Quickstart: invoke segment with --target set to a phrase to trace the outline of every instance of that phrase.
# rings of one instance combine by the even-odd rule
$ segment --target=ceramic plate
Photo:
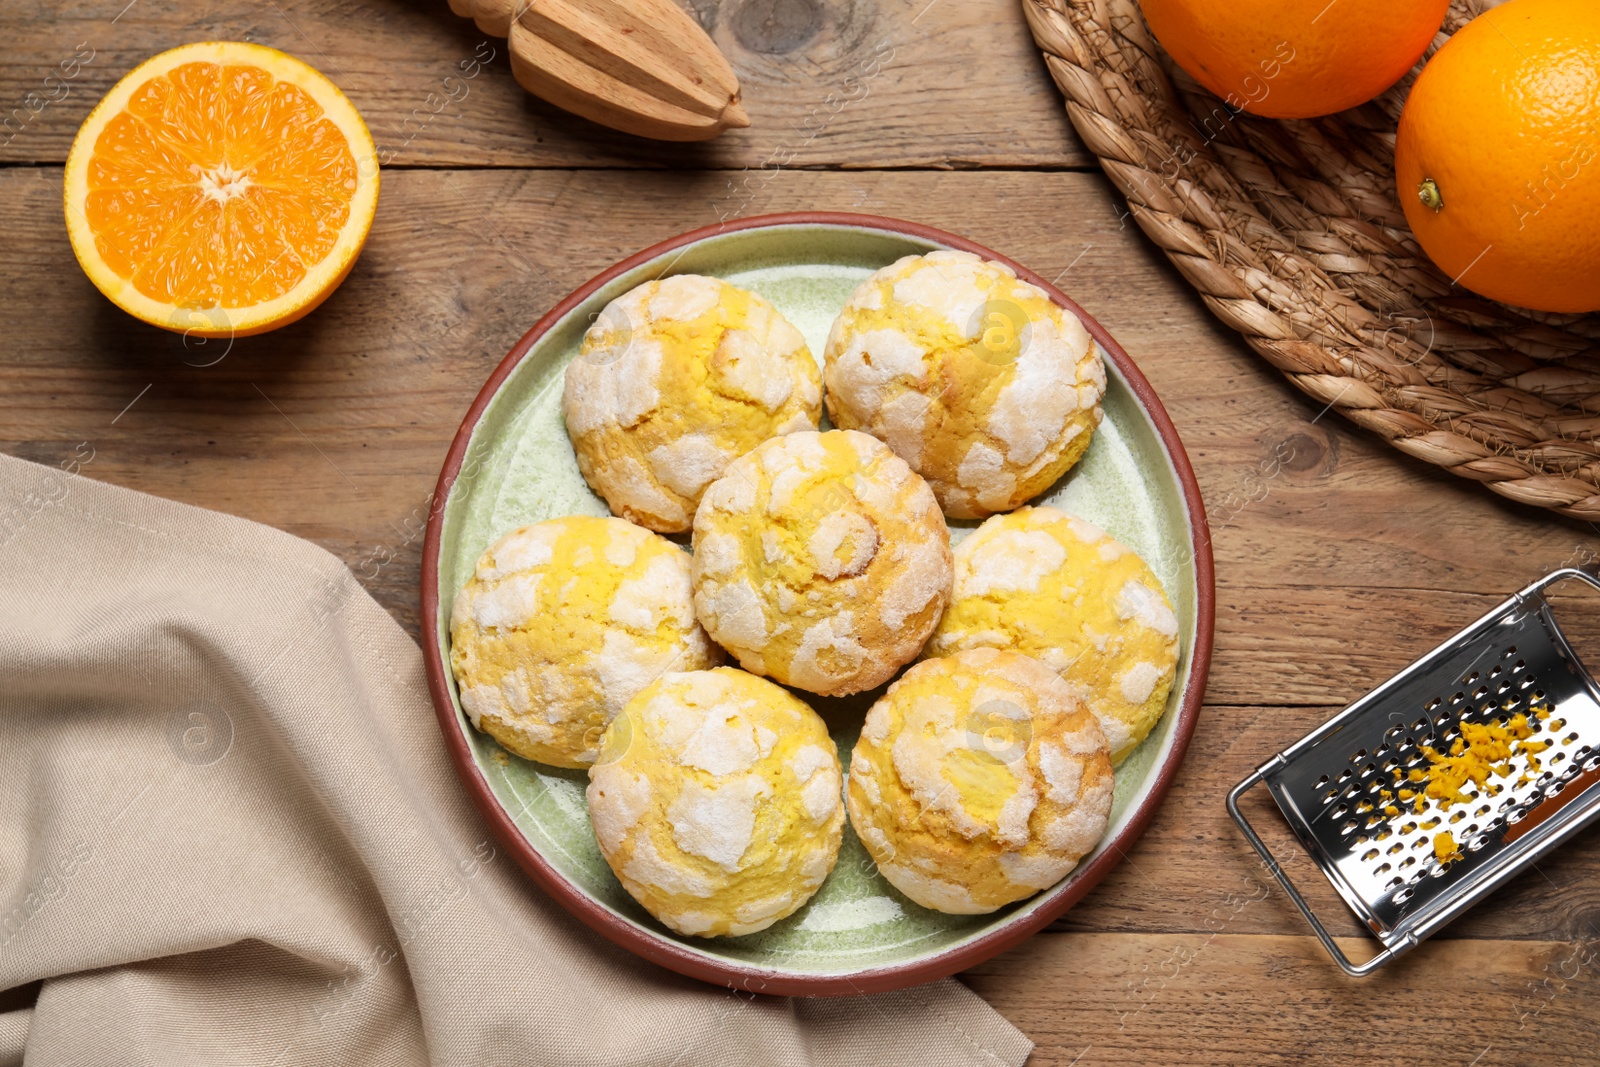
[[[1112,868],[1153,816],[1183,756],[1199,711],[1211,648],[1213,588],[1209,539],[1196,483],[1176,433],[1145,378],[1103,328],[1049,283],[999,254],[948,233],[873,216],[797,214],[743,220],[679,236],[617,264],[566,298],[524,336],[492,375],[467,414],[441,473],[425,544],[422,590],[426,667],[444,738],[467,789],[508,850],[538,884],[587,924],[641,956],[685,974],[750,990],[792,995],[843,994],[901,988],[955,972],[1013,945],[1067,910]],[[601,857],[585,814],[585,775],[519,759],[468,725],[448,666],[449,606],[483,550],[503,533],[523,524],[576,513],[606,514],[579,474],[560,414],[563,373],[591,322],[607,302],[642,282],[675,272],[714,275],[763,295],[802,331],[820,360],[832,319],[853,290],[869,273],[905,255],[953,247],[1006,263],[1082,318],[1106,357],[1109,378],[1102,423],[1083,461],[1040,499],[1098,524],[1143,555],[1164,583],[1180,619],[1182,654],[1167,713],[1146,741],[1117,769],[1112,821],[1104,842],[1067,879],[1048,891],[985,916],[948,916],[918,907],[887,885],[847,826],[837,868],[807,907],[760,933],[738,938],[702,939],[677,935],[655,921],[626,894]],[[827,720],[845,766],[865,709],[877,693],[840,700],[805,697]],[[974,523],[952,523],[953,538],[965,536]]]

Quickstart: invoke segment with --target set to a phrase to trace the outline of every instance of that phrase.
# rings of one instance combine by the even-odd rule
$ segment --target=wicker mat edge
[[[1390,159],[1395,121],[1415,72],[1375,102],[1341,115],[1308,122],[1277,122],[1229,109],[1165,62],[1133,0],[1022,0],[1026,18],[1077,132],[1127,202],[1131,216],[1197,291],[1208,308],[1299,389],[1412,456],[1474,481],[1513,500],[1593,522],[1600,512],[1600,316],[1542,316],[1479,299],[1453,285],[1417,249],[1394,197]],[[1436,45],[1478,12],[1483,0],[1456,0]]]

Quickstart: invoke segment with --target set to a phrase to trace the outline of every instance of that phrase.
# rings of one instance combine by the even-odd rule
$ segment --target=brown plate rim
[[[428,687],[449,755],[474,804],[509,853],[543,890],[597,933],[644,958],[686,976],[747,991],[778,995],[837,996],[890,991],[937,980],[983,961],[1020,943],[1082,899],[1122,858],[1147,827],[1175,778],[1198,720],[1208,676],[1214,633],[1214,574],[1208,525],[1198,483],[1175,427],[1145,376],[1103,326],[1049,281],[1007,257],[973,241],[930,226],[877,215],[833,212],[788,212],[723,222],[685,232],[623,259],[580,286],[549,311],[514,345],[477,394],[452,442],[431,503],[422,558],[421,608],[425,637],[422,643]],[[1128,823],[1089,864],[1052,892],[1054,899],[982,936],[921,960],[844,974],[796,974],[710,957],[625,921],[566,879],[529,843],[501,805],[477,765],[458,720],[436,634],[439,611],[439,554],[445,504],[461,468],[473,431],[493,397],[536,342],[564,316],[613,279],[665,254],[712,237],[753,229],[812,225],[871,230],[914,238],[1001,262],[1078,316],[1109,357],[1153,423],[1182,490],[1189,521],[1196,574],[1196,623],[1189,680],[1178,707],[1172,746]]]

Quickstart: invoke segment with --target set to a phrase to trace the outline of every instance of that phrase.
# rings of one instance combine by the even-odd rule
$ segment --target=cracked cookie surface
[[[638,694],[606,730],[598,761],[591,767],[587,796],[591,821],[603,855],[629,893],[656,918],[678,933],[705,937],[754,933],[793,913],[816,892],[836,863],[845,816],[837,751],[820,716],[780,686],[727,666],[717,670],[667,674]]]
[[[688,531],[703,490],[736,458],[772,436],[816,428],[821,414],[821,376],[802,334],[762,297],[718,279],[695,275],[680,275],[645,283],[609,303],[584,336],[578,357],[566,367],[562,411],[583,477],[614,513],[660,533]]]
[[[694,523],[693,579],[695,611],[708,633],[748,670],[823,696],[847,694],[878,687],[916,655],[942,613],[950,592],[952,560],[947,527],[929,486],[881,442],[855,430],[792,434],[770,440],[737,461],[706,492]]]
[[[618,517],[573,516],[525,526],[504,535],[482,554],[470,579],[456,597],[452,608],[450,661],[470,721],[518,756],[561,767],[584,767],[594,760],[602,730],[633,696],[662,673],[713,667],[723,659],[693,616],[689,555],[664,538]]]
[[[1012,652],[978,649],[921,662],[906,672],[870,709],[850,762],[847,796],[851,824],[886,879],[917,904],[951,914],[982,914],[1059,883],[1096,846],[1106,830],[1114,791],[1109,747],[1097,721],[1072,688],[1040,661]]]
[[[835,321],[825,349],[826,403],[834,426],[861,430],[883,440],[929,483],[946,514],[954,518],[977,518],[1013,509],[1048,488],[1081,457],[1099,423],[1106,378],[1100,353],[1080,320],[1007,267],[961,251],[943,250],[901,259],[873,274],[855,291]]]
[[[1174,679],[1180,649],[1178,620],[1161,584],[1144,560],[1093,524],[1042,505],[988,519],[956,548],[953,598],[925,652],[934,657],[981,646],[1008,649],[1038,658],[1074,686],[1098,718],[1112,748],[1113,760],[1120,762],[1145,738],[1163,714]]]

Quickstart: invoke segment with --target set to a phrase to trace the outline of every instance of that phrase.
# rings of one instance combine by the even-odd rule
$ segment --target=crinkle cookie
[[[841,771],[835,747],[820,716],[778,685],[732,668],[665,675],[638,694],[605,731],[599,760],[589,769],[588,810],[601,852],[627,891],[651,914],[678,933],[703,937],[754,933],[793,913],[816,892],[835,864],[842,837]]]
[[[584,767],[594,760],[603,728],[641,689],[665,672],[714,667],[723,657],[693,617],[689,556],[666,539],[619,518],[575,516],[524,526],[500,538],[478,560],[474,574],[454,600],[451,622],[451,661],[464,709],[473,724],[519,756],[560,767]]]
[[[687,531],[705,486],[721,475],[728,463],[772,436],[816,428],[821,414],[821,375],[801,333],[763,298],[715,278],[681,274],[643,284],[611,302],[584,336],[579,356],[567,366],[563,399],[564,417],[582,475],[615,513],[658,532]]]
[[[1161,585],[1144,560],[1094,525],[1043,505],[988,519],[956,548],[954,589],[951,602],[925,653],[937,657],[976,647],[1006,648],[1038,658],[1074,685],[1099,719],[1118,763],[1143,740],[1164,713],[1179,656],[1178,621]]]
[[[696,613],[709,634],[748,670],[821,695],[849,694],[879,686],[916,655],[941,614],[951,589],[951,558],[947,527],[929,487],[880,441],[852,430],[794,434],[770,440],[733,464],[706,492],[694,524],[693,582]]]
[[[826,400],[830,417],[837,427],[863,430],[884,441],[928,481],[947,516],[976,519],[1015,508],[1049,487],[1081,457],[1102,417],[1100,402],[1107,384],[1099,351],[1079,319],[1006,267],[963,251],[939,251],[903,258],[873,274],[855,291],[834,323],[825,351]]]
[[[1016,653],[979,649],[918,663],[893,684],[869,711],[850,763],[847,798],[851,824],[887,880],[917,904],[950,914],[980,914],[1032,895],[1064,878],[1097,844],[1106,830],[1113,796],[1113,776],[1108,744],[1095,718],[1067,683],[1039,661]]]

